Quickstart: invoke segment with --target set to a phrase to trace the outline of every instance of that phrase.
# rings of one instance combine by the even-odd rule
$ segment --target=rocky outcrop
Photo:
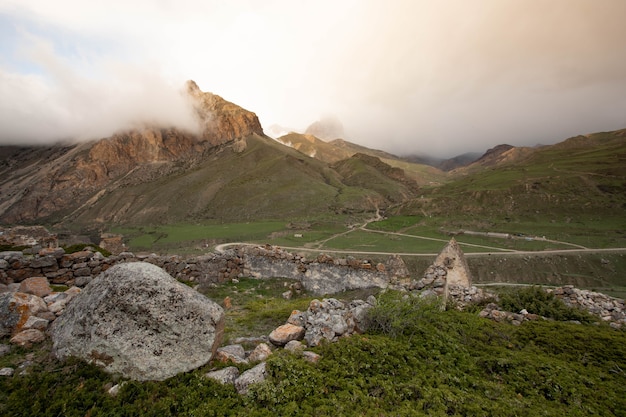
[[[60,358],[75,356],[102,366],[106,371],[120,373],[126,377],[138,380],[162,380],[182,372],[189,371],[207,363],[215,353],[221,341],[223,331],[224,317],[222,308],[202,295],[175,280],[159,267],[143,262],[116,265],[93,280],[67,307],[65,311],[52,325],[53,351]]]
[[[191,81],[186,86],[200,125],[199,132],[190,132],[167,126],[149,125],[143,128],[119,133],[97,141],[42,147],[12,147],[0,152],[0,181],[3,191],[0,197],[0,222],[8,224],[24,223],[54,215],[67,215],[86,205],[91,205],[111,189],[130,184],[141,184],[197,165],[209,149],[255,134],[263,135],[263,130],[256,115],[213,94],[201,92],[195,83]],[[236,144],[238,150],[245,149],[245,142]]]
[[[228,142],[238,138],[243,138],[253,134],[264,135],[263,130],[257,116],[253,113],[225,100],[220,96],[207,92],[202,92],[194,81],[190,80],[187,83],[187,92],[193,99],[194,106],[203,126],[202,138],[208,141],[213,145],[217,145]]]

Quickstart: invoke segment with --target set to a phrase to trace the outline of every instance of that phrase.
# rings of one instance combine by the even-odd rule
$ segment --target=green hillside
[[[89,224],[95,221],[101,224],[150,225],[206,221],[229,222],[241,222],[271,219],[306,219],[324,217],[334,213],[370,213],[376,210],[374,202],[381,205],[402,201],[402,196],[407,195],[402,184],[385,176],[384,188],[388,191],[382,196],[379,182],[358,184],[345,180],[353,175],[348,168],[340,173],[323,162],[305,155],[268,138],[255,135],[246,139],[247,146],[242,152],[235,152],[231,146],[216,147],[204,158],[202,163],[190,169],[169,169],[173,172],[150,181],[129,181],[119,186],[109,188],[93,203],[84,207],[71,217],[73,224]],[[372,168],[372,175],[380,175]]]
[[[440,187],[424,191],[420,198],[405,204],[399,213],[444,217],[452,220],[461,219],[467,221],[492,223],[497,222],[528,222],[584,224],[588,222],[617,222],[614,226],[626,230],[624,222],[626,210],[626,131],[618,131],[573,138],[556,145],[539,148],[517,160],[457,178]]]

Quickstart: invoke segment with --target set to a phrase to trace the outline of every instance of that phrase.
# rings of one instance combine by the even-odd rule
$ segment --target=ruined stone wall
[[[70,254],[66,254],[62,248],[42,249],[35,255],[17,251],[0,252],[0,285],[17,284],[29,277],[46,277],[51,284],[83,287],[95,277],[117,263],[142,261],[151,263],[164,269],[176,279],[197,285],[200,291],[213,284],[241,277],[251,277],[260,279],[273,278],[287,278],[300,281],[307,290],[316,294],[331,294],[347,290],[374,287],[383,288],[399,277],[408,277],[408,271],[400,257],[391,257],[386,264],[374,264],[366,260],[359,260],[352,257],[337,259],[322,254],[311,260],[273,246],[253,247],[244,246],[218,254],[214,253],[185,259],[179,256],[136,255],[127,251],[106,258],[98,252],[87,250]]]

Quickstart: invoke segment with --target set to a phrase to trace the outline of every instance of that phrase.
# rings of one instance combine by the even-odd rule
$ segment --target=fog
[[[626,24],[626,2],[619,0],[447,0],[275,1],[111,1],[101,4],[63,0],[44,3],[33,0],[0,0],[0,89],[0,142],[44,142],[61,138],[95,138],[144,123],[172,124],[194,130],[194,119],[180,91],[186,79],[193,79],[203,88],[257,113],[263,126],[288,126],[303,132],[311,123],[330,114],[344,125],[346,140],[395,153],[451,156],[470,151],[482,151],[503,142],[518,146],[553,143],[574,135],[626,127]]]

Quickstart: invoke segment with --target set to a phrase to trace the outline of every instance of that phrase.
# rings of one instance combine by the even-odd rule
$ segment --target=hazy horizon
[[[186,80],[194,79],[203,91],[210,91],[257,114],[264,128],[279,124],[301,132],[327,114],[342,121],[346,140],[399,155],[422,154],[446,158],[469,152],[482,152],[504,142],[519,147],[554,143],[575,135],[626,128],[626,24],[626,2],[619,0],[546,0],[542,1],[508,0],[406,0],[286,1],[148,1],[91,3],[65,0],[45,4],[35,0],[0,0],[0,143],[47,143],[54,140],[107,137],[116,131],[148,123],[195,128],[189,105],[180,93]]]

